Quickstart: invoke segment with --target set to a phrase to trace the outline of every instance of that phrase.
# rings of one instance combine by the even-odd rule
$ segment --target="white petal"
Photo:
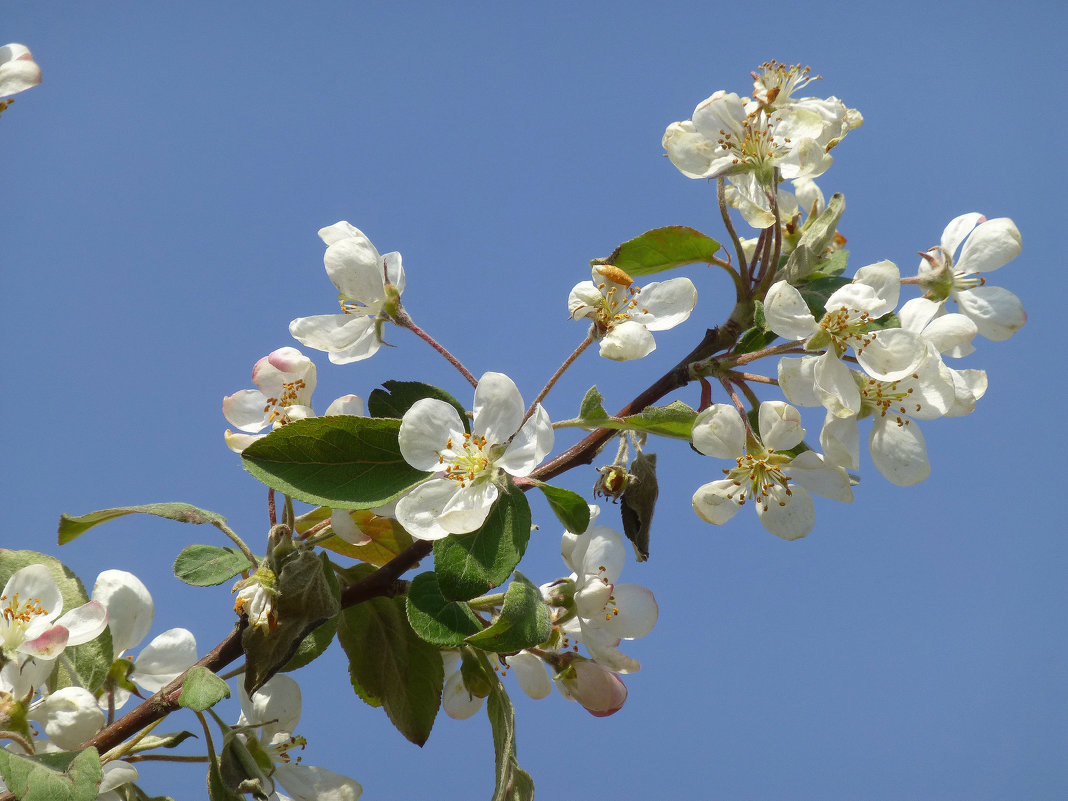
[[[954,402],[945,415],[950,417],[966,415],[973,411],[977,401],[984,395],[987,389],[987,376],[984,370],[950,370],[954,385]]]
[[[852,503],[853,495],[848,475],[843,467],[827,462],[821,455],[811,451],[805,451],[797,456],[791,463],[787,471],[793,481],[812,492],[824,497],[846,503]]]
[[[329,277],[342,297],[371,306],[384,297],[384,268],[379,252],[367,238],[361,235],[343,238],[329,245],[324,255],[324,264]],[[377,312],[377,307],[372,312]]]
[[[641,289],[636,298],[640,311],[631,314],[631,318],[651,331],[666,330],[674,327],[688,319],[696,304],[697,294],[695,286],[689,278],[679,277],[663,282],[654,282]]]
[[[698,414],[695,419],[691,435],[694,447],[703,454],[718,458],[733,459],[744,453],[745,439],[745,426],[737,409],[727,404],[714,404]]]
[[[787,495],[783,488],[776,486],[771,489],[765,503],[756,503],[757,516],[768,531],[783,539],[794,540],[804,537],[813,529],[815,521],[814,508],[811,496],[805,488],[798,485],[790,485],[791,494]]]
[[[356,525],[349,511],[342,509],[333,509],[331,513],[331,528],[336,535],[347,542],[359,546],[369,544],[373,539]]]
[[[228,447],[233,451],[237,453],[241,453],[246,448],[258,439],[262,439],[267,434],[253,434],[235,433],[227,429],[224,433],[224,439]]]
[[[435,471],[441,469],[440,456],[451,438],[456,448],[460,447],[463,441],[464,427],[457,411],[451,404],[437,398],[424,398],[417,401],[403,415],[398,436],[399,449],[406,462],[417,469],[427,471]]]
[[[396,518],[410,535],[418,539],[433,540],[444,538],[450,533],[442,527],[438,521],[442,511],[456,492],[458,485],[450,479],[433,479],[416,487],[396,504]]]
[[[595,316],[604,301],[603,295],[593,282],[587,281],[575,285],[569,294],[568,303],[568,309],[572,319],[580,319],[590,316]]]
[[[613,585],[614,608],[618,610],[618,614],[613,614],[610,620],[605,620],[599,627],[618,639],[636,639],[644,636],[651,631],[658,619],[658,606],[653,592],[642,586],[634,584],[617,584]]]
[[[514,382],[506,374],[494,372],[486,372],[479,380],[474,393],[472,434],[476,436],[485,435],[490,444],[498,444],[506,442],[518,430],[525,413],[525,407],[520,393]]]
[[[902,328],[915,334],[921,334],[925,328],[940,312],[942,304],[936,302],[926,298],[914,298],[904,303],[898,313]]]
[[[385,270],[390,282],[399,294],[404,292],[406,281],[405,273],[403,269],[401,254],[395,251],[383,255],[382,258]]]
[[[362,786],[354,780],[321,767],[308,765],[283,763],[276,766],[274,778],[296,801],[356,801],[362,793]]]
[[[599,354],[606,358],[617,361],[624,361],[642,358],[652,352],[656,347],[653,335],[642,324],[628,320],[614,326],[600,341]]]
[[[859,468],[859,429],[856,417],[838,417],[828,411],[820,437],[820,444],[828,461],[846,468],[855,470]]]
[[[880,317],[896,308],[900,292],[900,273],[896,265],[892,261],[886,260],[860,268],[854,276],[854,281],[870,286],[882,301],[881,305],[873,309],[868,310],[873,317]]]
[[[993,341],[1005,341],[1026,324],[1027,317],[1019,298],[1009,290],[995,286],[980,286],[954,294],[961,311],[974,321],[981,335]]]
[[[245,432],[256,433],[260,431],[269,424],[268,414],[265,410],[267,403],[267,398],[260,390],[246,389],[224,398],[222,402],[222,411],[228,422]]]
[[[66,627],[69,633],[67,646],[75,646],[88,642],[101,634],[107,626],[108,618],[108,612],[102,603],[91,601],[65,613],[56,621],[57,625]]]
[[[853,417],[860,411],[861,405],[860,393],[854,378],[854,372],[838,359],[833,351],[829,350],[816,359],[814,366],[815,392],[823,406],[830,412],[839,417]]]
[[[102,765],[102,779],[98,791],[103,794],[122,785],[136,780],[140,774],[134,766],[121,760],[113,760]]]
[[[924,439],[918,425],[914,423],[902,425],[888,416],[875,419],[869,438],[869,445],[873,462],[882,475],[894,484],[901,486],[910,486],[926,479],[930,472]]]
[[[261,740],[269,742],[279,733],[291,734],[296,730],[301,714],[302,702],[299,684],[290,676],[283,674],[276,674],[249,698],[243,687],[243,682],[238,682],[238,694],[244,719],[249,724],[262,727]]]
[[[108,622],[115,656],[138,645],[149,632],[154,614],[154,604],[147,587],[134,575],[126,571],[112,569],[101,572],[97,578],[92,591],[92,600],[102,603],[108,609]]]
[[[969,344],[978,332],[978,328],[974,321],[965,315],[950,313],[936,318],[922,330],[922,337],[940,353],[959,353],[963,350],[967,352],[974,350]]]
[[[967,273],[975,273],[990,272],[999,268],[1016,257],[1022,249],[1022,241],[1019,231],[1010,218],[996,218],[979,224],[967,239],[960,256],[954,265],[955,269]]]
[[[463,682],[461,673],[458,669],[447,680],[443,689],[442,705],[447,715],[453,719],[462,720],[473,716],[481,707],[483,702],[482,698],[474,695],[467,689]]]
[[[951,256],[958,248],[968,234],[981,222],[985,220],[984,216],[979,213],[967,213],[953,219],[944,230],[940,242],[941,247]]]
[[[338,398],[330,404],[323,415],[328,416],[347,415],[352,416],[365,416],[365,410],[363,401],[358,395],[350,394]]]
[[[339,222],[319,230],[318,235],[323,242],[328,246],[336,242],[346,238],[355,237],[367,239],[366,235],[360,230],[346,221],[339,221]]]
[[[162,633],[155,638],[143,649],[135,660],[132,675],[133,681],[143,688],[151,692],[156,692],[172,681],[196,661],[196,643],[194,635],[184,628],[173,628]]]
[[[498,487],[490,480],[480,480],[458,489],[447,502],[438,516],[438,524],[451,534],[461,534],[475,531],[483,525],[499,495]]]
[[[782,401],[762,401],[759,407],[758,414],[758,426],[761,438],[765,446],[777,450],[786,450],[794,447],[804,439],[805,430],[801,424],[801,416],[797,409]]]
[[[63,749],[73,750],[97,733],[104,726],[106,718],[92,693],[82,687],[72,686],[60,689],[45,698],[33,712],[31,718],[39,722],[50,739]]]
[[[16,94],[41,83],[41,71],[38,65],[32,60],[32,56],[28,48],[20,44],[12,43],[0,47],[0,98]]]
[[[857,352],[857,359],[863,369],[872,377],[886,381],[898,380],[915,371],[926,353],[926,348],[921,337],[899,328],[892,328],[875,332],[873,340]]]
[[[330,314],[294,319],[289,326],[290,334],[301,343],[310,347],[331,353],[361,353],[370,350],[366,355],[353,357],[348,361],[355,361],[373,354],[378,347],[378,342],[375,333],[375,319],[369,316],[356,314]]]
[[[733,498],[737,493],[739,489],[732,480],[724,479],[706,484],[699,488],[693,496],[692,503],[695,513],[702,519],[709,523],[720,525],[724,524],[736,514],[741,509],[741,505]]]
[[[769,328],[779,335],[787,339],[806,339],[818,330],[816,322],[807,305],[798,291],[786,281],[779,281],[769,289],[764,302],[766,321]]]
[[[552,682],[549,676],[545,665],[540,658],[526,651],[522,651],[507,658],[507,662],[520,687],[527,696],[535,700],[547,697],[552,692]]]
[[[805,356],[800,358],[786,357],[781,358],[778,365],[778,379],[780,387],[789,401],[800,406],[819,406],[823,404],[815,391],[814,371],[817,357],[813,356]]]
[[[41,617],[48,621],[53,621],[60,616],[63,610],[63,600],[62,595],[48,568],[40,564],[31,564],[18,570],[10,576],[1,594],[6,599],[0,602],[0,608],[8,609],[17,594],[21,604],[34,599],[46,611]]]
[[[584,582],[593,578],[600,583],[613,584],[618,578],[626,561],[626,550],[620,533],[606,526],[599,525],[587,529],[585,548],[582,554],[582,563],[579,569],[580,580]]]

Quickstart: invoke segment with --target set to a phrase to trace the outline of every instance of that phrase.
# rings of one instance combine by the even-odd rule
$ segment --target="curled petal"
[[[783,488],[779,486],[772,487],[765,502],[756,504],[757,516],[768,531],[783,539],[794,540],[805,537],[815,525],[814,505],[810,494],[804,487],[797,485],[790,485],[790,494]]]
[[[817,356],[805,356],[800,358],[786,357],[781,358],[778,365],[778,376],[779,386],[789,401],[800,406],[821,406],[822,402],[815,392],[815,383],[814,372]]]
[[[243,722],[255,726],[262,726],[262,740],[269,742],[281,733],[290,734],[296,730],[301,714],[302,702],[299,684],[289,676],[284,674],[277,674],[249,697],[243,688],[243,683],[239,683],[239,697],[241,705]]]
[[[9,96],[23,91],[41,83],[41,71],[39,67],[33,60],[30,50],[22,44],[12,43],[0,47],[0,98]]]
[[[962,252],[955,265],[956,269],[967,274],[989,272],[1000,268],[1013,259],[1021,252],[1022,246],[1021,236],[1013,221],[1008,218],[998,218],[980,223],[966,240]]]
[[[334,508],[331,512],[331,528],[336,535],[347,542],[357,546],[369,544],[373,539],[357,526],[348,510]]]
[[[903,378],[916,370],[926,353],[926,347],[921,339],[916,335],[899,328],[893,328],[875,332],[873,341],[857,352],[857,359],[861,366],[870,376],[885,381],[894,381]]]
[[[225,397],[222,403],[222,411],[228,422],[245,432],[255,433],[259,432],[269,424],[268,412],[264,410],[268,403],[267,398],[261,391],[253,389],[246,389]]]
[[[102,633],[108,624],[108,612],[104,605],[97,601],[91,601],[63,614],[56,622],[60,626],[66,627],[69,633],[67,646],[76,646],[94,639]]]
[[[365,410],[363,401],[358,395],[350,394],[338,398],[329,405],[323,416],[349,415],[352,416],[365,416]]]
[[[1005,341],[1023,327],[1027,320],[1027,316],[1018,297],[1009,290],[995,286],[979,286],[955,294],[960,310],[975,322],[980,334],[993,341]]]
[[[636,299],[640,310],[631,313],[631,319],[646,326],[650,331],[667,330],[687,320],[696,305],[697,297],[696,289],[690,278],[680,277],[661,282],[653,282],[642,288]]]
[[[718,458],[733,459],[744,453],[745,435],[745,427],[737,409],[726,404],[714,404],[698,414],[695,419],[691,435],[693,444],[701,453]]]
[[[940,246],[951,256],[958,248],[965,238],[976,226],[986,219],[981,213],[968,213],[954,218],[945,228],[941,237]]]
[[[41,724],[49,738],[61,748],[70,750],[75,749],[99,731],[105,723],[105,715],[98,705],[94,695],[83,687],[73,686],[60,689],[45,698],[30,716]]]
[[[547,671],[546,667],[540,658],[526,651],[522,651],[506,658],[507,662],[523,692],[533,699],[538,700],[546,697],[552,692],[552,682]]]
[[[461,534],[471,532],[481,528],[499,495],[498,486],[489,480],[481,480],[457,489],[438,515],[438,524],[451,534]]]
[[[769,289],[764,302],[767,326],[777,334],[787,339],[799,340],[807,338],[817,331],[818,327],[810,310],[798,291],[786,281],[778,281]]]
[[[766,446],[778,450],[786,450],[792,448],[803,440],[805,431],[801,424],[801,416],[797,409],[782,401],[765,401],[760,404],[758,415],[758,425],[761,437]]]
[[[184,628],[173,628],[162,633],[155,638],[143,649],[134,662],[132,678],[139,686],[151,692],[155,692],[161,689],[192,665],[196,660],[196,643],[194,635]]]
[[[397,502],[396,509],[396,518],[410,535],[418,539],[433,540],[444,538],[450,533],[438,522],[442,512],[455,493],[457,485],[449,479],[433,479],[418,486]]]
[[[448,441],[453,440],[453,447],[458,447],[464,436],[464,427],[457,411],[451,404],[436,398],[424,398],[413,404],[403,416],[398,436],[399,449],[406,462],[417,470],[434,471],[440,469],[441,452],[447,449]]]
[[[112,569],[101,572],[97,578],[92,591],[92,599],[104,605],[108,612],[108,625],[116,655],[136,646],[148,634],[154,615],[154,603],[146,586],[134,575],[126,571]]]
[[[722,525],[734,516],[741,509],[741,505],[733,497],[738,492],[738,488],[732,480],[723,479],[703,485],[695,492],[692,502],[695,513],[702,519],[715,525]]]
[[[652,352],[656,347],[653,335],[641,324],[632,320],[627,320],[614,326],[600,341],[599,350],[600,355],[606,358],[617,361],[624,361],[642,358]]]
[[[461,672],[457,670],[447,680],[443,690],[442,705],[447,715],[454,719],[461,720],[469,718],[475,714],[481,708],[483,699],[472,694],[467,688],[463,681]]]
[[[815,391],[822,405],[829,411],[839,417],[854,417],[861,409],[861,396],[854,378],[854,372],[839,360],[833,351],[829,350],[815,359],[813,371],[815,383]]]
[[[889,416],[876,418],[869,436],[869,446],[873,462],[882,475],[894,484],[901,486],[910,486],[926,479],[931,471],[926,451],[925,441],[918,425],[913,423],[900,424]]]

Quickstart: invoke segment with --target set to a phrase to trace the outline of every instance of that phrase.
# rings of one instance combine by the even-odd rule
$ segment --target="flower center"
[[[445,477],[453,480],[462,488],[492,470],[487,438],[483,435],[475,436],[464,432],[463,442],[457,445],[451,435],[447,440],[445,449],[439,452],[439,463],[444,466]]]
[[[286,407],[300,404],[300,397],[307,386],[303,378],[290,382],[283,382],[282,387],[283,391],[280,397],[269,397],[263,411],[267,414],[269,422],[281,426],[291,421],[285,411]]]
[[[273,762],[287,764],[300,764],[303,756],[297,755],[295,759],[288,753],[293,749],[298,749],[302,751],[305,749],[307,742],[305,737],[297,735],[291,735],[288,739],[283,741],[271,744],[268,749],[274,756]]]
[[[766,184],[771,180],[770,167],[789,142],[788,138],[777,140],[772,131],[772,122],[764,111],[749,116],[742,125],[741,135],[721,129],[717,144],[720,149],[733,155],[732,163],[753,170],[761,184]],[[774,122],[778,122],[781,118],[776,117]]]
[[[0,596],[0,641],[9,647],[15,647],[25,639],[24,632],[34,618],[41,616],[48,616],[49,611],[41,605],[40,598],[32,598],[25,601],[20,601],[19,594],[15,593],[11,598],[6,595]]]
[[[619,608],[615,598],[611,591],[614,585],[609,582],[604,574],[608,571],[605,565],[598,566],[598,579],[609,589],[609,593],[605,601],[604,608],[605,621],[609,621],[620,614]]]
[[[787,496],[793,495],[789,485],[790,477],[782,471],[790,463],[790,457],[775,453],[772,448],[760,455],[753,455],[748,452],[736,458],[737,467],[723,471],[727,478],[736,486],[726,496],[740,506],[744,505],[747,498],[751,498],[766,511],[772,502],[784,507],[785,501],[772,501],[772,493],[775,488],[781,488]]]
[[[776,59],[760,65],[760,73],[752,72],[755,83],[753,98],[765,106],[772,106],[778,99],[785,103],[789,101],[793,92],[816,80],[821,80],[819,75],[812,76],[809,66],[780,64]]]
[[[851,344],[858,355],[868,345],[875,340],[875,333],[864,330],[872,319],[869,312],[843,306],[835,310],[828,310],[820,321],[819,326],[827,335],[835,346],[838,353],[843,353]]]
[[[859,385],[863,405],[884,418],[888,414],[897,415],[896,420],[899,426],[909,425],[909,405],[913,413],[919,412],[922,408],[922,404],[918,402],[906,404],[915,391],[913,387],[904,388],[900,386],[901,381],[886,382],[868,378]],[[911,379],[918,380],[918,375],[912,374]]]

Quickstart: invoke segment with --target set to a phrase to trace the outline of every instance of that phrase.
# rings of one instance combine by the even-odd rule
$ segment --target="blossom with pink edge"
[[[30,51],[26,46],[16,43],[10,43],[0,47],[0,99],[26,90],[41,83],[42,76],[40,68],[33,59]]]

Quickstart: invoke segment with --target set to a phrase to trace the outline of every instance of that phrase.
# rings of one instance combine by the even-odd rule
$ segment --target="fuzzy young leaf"
[[[90,801],[98,797],[97,789],[102,778],[102,770],[99,755],[95,747],[77,751],[40,754],[30,757],[15,754],[0,748],[0,776],[19,801]]]
[[[349,669],[354,689],[360,697],[374,705],[382,705],[391,722],[410,741],[422,747],[429,736],[439,707],[444,680],[444,670],[438,648],[420,638],[407,621],[404,599],[377,597],[343,610],[339,617],[338,638],[349,659]]]
[[[446,598],[456,600],[467,600],[483,594],[504,583],[521,560],[529,539],[531,522],[530,508],[523,492],[510,484],[507,489],[502,491],[482,527],[474,532],[449,536],[434,543],[435,569],[441,591]]]
[[[400,420],[339,415],[295,420],[254,442],[243,451],[242,456],[246,469],[265,484],[296,499],[336,509],[365,509],[384,505],[431,475],[407,464],[400,452],[398,441]]]
[[[721,247],[719,243],[694,229],[683,226],[668,226],[648,231],[618,246],[607,259],[596,259],[591,261],[591,266],[610,264],[623,270],[633,277],[648,275],[692,263],[710,263]]]
[[[580,405],[579,417],[585,419],[595,419],[609,417],[602,404],[604,399],[596,386],[592,386],[587,392]]]
[[[414,631],[423,639],[432,644],[443,647],[453,647],[461,645],[466,637],[481,631],[481,623],[465,602],[447,600],[441,593],[436,573],[428,571],[415,576],[412,580],[408,590],[406,608],[407,618]]]
[[[187,671],[182,684],[182,689],[178,699],[179,706],[198,712],[202,712],[231,695],[229,687],[225,681],[203,666],[195,665]]]
[[[552,486],[538,481],[535,485],[543,492],[552,510],[567,531],[583,533],[589,525],[590,517],[589,505],[583,497],[572,491]]]
[[[630,471],[633,477],[622,494],[620,509],[624,534],[633,543],[637,561],[647,561],[649,554],[650,526],[658,495],[658,484],[656,474],[656,453],[641,453],[633,461],[630,467]]]
[[[174,575],[183,582],[195,586],[211,586],[220,584],[253,567],[246,557],[236,548],[207,545],[190,545],[183,549],[175,560],[173,568]]]
[[[186,523],[199,524],[209,523],[213,525],[225,524],[226,518],[221,515],[188,504],[177,502],[168,502],[98,510],[81,516],[61,515],[58,531],[58,541],[60,545],[67,544],[89,529],[99,524],[130,514],[147,514]]]
[[[368,399],[368,409],[370,416],[378,418],[402,418],[406,411],[420,399],[431,398],[442,400],[452,405],[457,411],[466,430],[470,432],[470,422],[466,411],[460,402],[446,391],[434,386],[418,382],[388,380],[383,383],[384,389],[374,389]]]
[[[540,590],[517,570],[514,579],[507,590],[500,614],[491,626],[467,638],[469,644],[484,650],[500,653],[511,653],[538,645],[548,640],[552,633],[552,624],[549,608],[542,598]]]

